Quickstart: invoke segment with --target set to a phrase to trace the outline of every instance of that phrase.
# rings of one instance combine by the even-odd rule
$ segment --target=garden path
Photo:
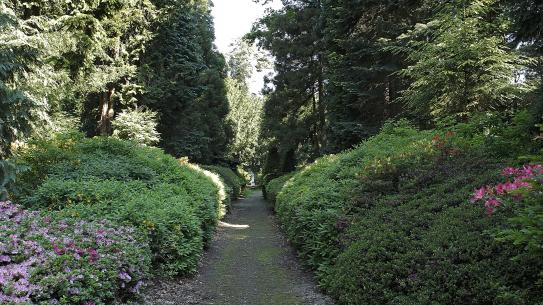
[[[205,256],[198,275],[191,279],[164,280],[158,281],[150,288],[145,300],[145,304],[168,305],[190,305],[194,304],[205,305],[333,305],[332,301],[318,291],[310,273],[303,269],[279,229],[275,218],[272,214],[269,207],[262,197],[262,193],[258,191],[251,194],[248,198],[237,201],[233,205],[232,212],[220,225],[214,241]]]

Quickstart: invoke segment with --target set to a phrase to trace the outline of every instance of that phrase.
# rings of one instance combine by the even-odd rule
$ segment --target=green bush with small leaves
[[[273,205],[275,204],[277,196],[281,191],[284,186],[295,174],[295,172],[293,172],[277,178],[273,179],[263,186],[264,191],[263,191],[267,200]]]
[[[237,174],[231,169],[227,167],[222,166],[210,165],[206,165],[202,168],[215,173],[219,175],[224,182],[231,190],[231,196],[233,200],[234,200],[240,197],[245,186],[245,180]]]
[[[419,131],[402,123],[386,124],[378,135],[369,139],[353,150],[338,155],[323,157],[293,176],[278,194],[276,207],[283,229],[308,266],[315,270],[321,287],[341,303],[350,305],[415,304],[519,305],[524,304],[543,304],[539,273],[543,263],[528,256],[522,256],[522,247],[498,241],[492,235],[493,230],[510,226],[507,213],[491,218],[487,217],[482,206],[470,203],[468,199],[475,188],[496,181],[501,168],[513,161],[505,157],[485,154],[477,142],[464,141],[451,132]]]
[[[29,169],[20,175],[18,184],[20,201],[28,208],[56,210],[64,216],[86,219],[107,219],[113,222],[138,228],[148,236],[156,271],[174,275],[196,272],[198,260],[206,244],[210,241],[220,214],[222,204],[218,186],[204,172],[193,165],[182,163],[157,148],[143,147],[135,143],[109,138],[98,138],[86,139],[77,134],[72,135],[62,135],[52,140],[39,140],[17,155],[16,162]]]

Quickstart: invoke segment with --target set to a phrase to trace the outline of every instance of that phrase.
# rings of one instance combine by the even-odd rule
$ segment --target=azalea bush
[[[153,269],[159,273],[173,275],[183,275],[195,272],[201,255],[206,244],[210,241],[222,209],[221,193],[215,182],[202,171],[189,164],[184,164],[157,148],[144,147],[132,142],[102,137],[87,139],[77,134],[58,136],[50,140],[40,140],[30,143],[26,149],[17,153],[16,160],[20,166],[27,168],[18,178],[18,193],[16,197],[26,208],[56,211],[66,217],[81,219],[105,219],[118,224],[126,224],[136,228],[148,237],[152,254]]]
[[[477,141],[470,142],[451,130],[420,131],[401,122],[386,125],[378,135],[369,139],[353,150],[336,155],[323,157],[294,175],[282,188],[277,197],[276,208],[282,227],[306,264],[315,270],[321,287],[341,304],[357,305],[361,304],[372,305],[392,304],[405,305],[417,304],[510,305],[541,304],[543,300],[538,283],[543,260],[523,255],[520,247],[494,240],[492,230],[510,228],[508,220],[515,215],[507,209],[490,217],[481,216],[481,206],[464,204],[478,185],[488,185],[500,179],[497,173],[511,160],[485,154]]]
[[[277,196],[281,191],[283,187],[295,174],[295,172],[294,172],[279,177],[272,180],[265,184],[263,188],[266,199],[273,205],[275,205],[276,200]]]
[[[115,225],[108,221],[92,222],[81,220],[60,219],[34,211],[27,211],[10,202],[0,202],[0,304],[79,304],[83,305],[118,304],[137,298],[149,274],[149,270],[151,253],[145,237],[133,228]]]
[[[543,258],[543,166],[540,164],[528,164],[518,168],[508,167],[501,172],[507,181],[495,185],[482,187],[476,190],[473,195],[471,201],[474,202],[483,202],[488,215],[492,215],[501,210],[508,210],[513,212],[513,216],[509,220],[511,226],[498,231],[496,236],[499,240],[512,242],[515,245],[523,246],[527,252],[540,258]],[[541,277],[543,281],[543,271]]]
[[[425,147],[431,146],[433,133],[420,131],[412,127],[406,122],[402,122],[386,124],[379,135],[369,139],[356,148],[341,154],[326,156],[298,172],[281,190],[277,197],[275,207],[283,228],[292,244],[297,248],[301,257],[305,259],[307,265],[318,270],[323,270],[334,261],[341,251],[342,245],[340,244],[341,224],[345,222],[349,210],[346,204],[352,201],[353,191],[360,187],[360,179],[364,171],[375,173],[387,171],[389,175],[396,176],[393,169],[396,165],[395,160],[403,160],[408,163],[409,155],[424,159],[423,149],[417,143]],[[377,182],[368,187],[374,188],[378,187]],[[388,185],[381,185],[380,188],[388,188]],[[400,158],[401,154],[406,157]]]
[[[231,169],[227,167],[221,166],[211,165],[206,166],[202,167],[207,170],[215,173],[219,175],[223,181],[231,190],[231,196],[233,200],[239,198],[242,193],[244,187],[246,183],[244,179],[237,174]]]

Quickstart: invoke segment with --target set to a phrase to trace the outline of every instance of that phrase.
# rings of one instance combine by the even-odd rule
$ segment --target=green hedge
[[[211,238],[221,211],[222,204],[218,187],[203,171],[190,164],[183,164],[159,149],[139,146],[133,143],[111,138],[99,138],[88,139],[76,134],[62,136],[52,141],[32,143],[23,153],[18,155],[17,160],[20,165],[29,169],[20,176],[17,192],[23,204],[30,208],[60,210],[64,215],[86,219],[106,218],[120,224],[137,227],[148,235],[153,256],[153,262],[157,271],[174,275],[196,272],[198,260],[205,245]]]
[[[295,172],[293,172],[274,179],[273,179],[263,186],[263,193],[265,194],[265,198],[272,204],[274,205],[276,201],[277,196],[282,189],[283,187],[288,181],[291,178],[295,175]]]
[[[219,175],[224,182],[229,188],[231,192],[231,197],[233,200],[238,199],[241,195],[246,182],[244,179],[237,174],[231,169],[227,167],[212,165],[206,165],[202,168],[215,173]]]
[[[468,199],[475,188],[496,180],[501,168],[509,161],[492,158],[478,152],[460,151],[455,148],[455,139],[447,140],[443,133],[417,130],[403,124],[387,124],[380,133],[355,149],[338,155],[324,157],[295,175],[278,195],[276,209],[285,232],[306,263],[316,270],[320,285],[342,304],[406,304],[541,304],[543,297],[537,284],[542,263],[523,256],[511,260],[523,251],[508,244],[498,242],[490,235],[493,229],[507,226],[507,213],[489,219],[482,206],[470,204]]]

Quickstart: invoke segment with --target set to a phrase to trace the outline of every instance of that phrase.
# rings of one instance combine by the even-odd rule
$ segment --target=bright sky
[[[255,3],[251,0],[213,0],[213,7],[212,12],[214,19],[216,40],[215,42],[218,48],[223,54],[227,54],[231,49],[230,45],[250,31],[253,23],[258,19],[264,15],[266,7]],[[271,71],[265,71],[258,73],[255,72],[250,84],[252,93],[259,93],[263,86],[263,76]],[[279,9],[282,5],[280,0],[274,0],[270,7]]]

